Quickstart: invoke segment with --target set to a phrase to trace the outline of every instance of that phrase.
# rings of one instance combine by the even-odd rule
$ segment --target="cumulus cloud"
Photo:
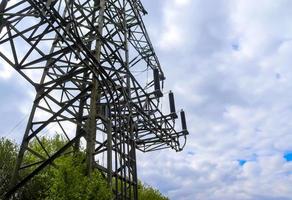
[[[13,72],[12,71],[11,67],[6,65],[1,65],[0,72],[0,78],[3,79],[7,79],[11,78]]]
[[[292,29],[290,25],[292,18],[291,8],[292,4],[291,0],[261,0],[257,1],[247,0],[222,0],[218,1],[210,0],[146,0],[145,4],[149,14],[145,19],[152,40],[164,69],[166,77],[166,90],[173,89],[176,95],[177,108],[183,106],[187,112],[188,124],[190,135],[184,152],[176,153],[169,150],[146,154],[138,153],[139,176],[142,180],[158,188],[173,200],[290,200],[292,195],[291,185],[292,181],[292,162],[287,162],[283,157],[284,153],[292,150],[292,126],[291,121],[292,95],[290,91],[292,87],[292,62],[291,58],[292,46]],[[14,106],[21,107],[18,101],[10,99],[26,99],[31,102],[32,97],[18,88],[17,83],[9,83],[2,80],[12,77],[11,73],[6,73],[6,68],[0,62],[0,73],[1,95],[8,98],[1,98],[1,113],[11,113]],[[12,114],[15,116],[21,112],[27,113],[30,106],[21,106],[28,108]]]
[[[172,199],[185,200],[201,199],[208,200],[217,200],[221,199],[240,200],[282,200],[291,199],[292,164],[283,158],[284,153],[292,150],[291,139],[291,125],[290,120],[292,116],[291,107],[291,59],[292,35],[290,23],[292,16],[290,10],[292,1],[284,0],[276,1],[268,0],[261,0],[257,2],[249,0],[230,1],[226,0],[217,1],[199,0],[179,2],[175,0],[163,1],[161,24],[157,24],[156,29],[161,30],[160,38],[154,35],[156,47],[166,73],[168,87],[174,90],[178,104],[186,106],[190,134],[187,147],[184,152],[178,154],[167,151],[156,154],[141,154],[139,158],[144,161],[139,165],[140,173],[143,179],[159,188]]]

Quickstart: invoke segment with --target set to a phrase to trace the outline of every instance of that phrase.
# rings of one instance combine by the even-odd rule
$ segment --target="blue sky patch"
[[[292,162],[292,152],[288,152],[290,153],[286,153],[284,156],[285,160],[288,162]]]
[[[236,51],[239,51],[240,49],[240,48],[239,44],[235,43],[232,44],[232,49]]]
[[[238,160],[239,165],[242,166],[248,161],[245,160]]]

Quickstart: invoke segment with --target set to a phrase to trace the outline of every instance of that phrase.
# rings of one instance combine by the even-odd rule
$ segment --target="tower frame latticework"
[[[18,155],[10,190],[4,197],[8,198],[15,195],[20,188],[49,165],[54,165],[54,160],[65,154],[78,152],[81,148],[85,148],[86,156],[87,175],[89,176],[94,168],[100,170],[105,176],[115,195],[115,199],[127,200],[138,199],[138,186],[136,160],[136,149],[146,152],[169,148],[180,151],[185,147],[187,131],[185,115],[181,110],[182,131],[176,131],[175,122],[178,117],[175,110],[173,93],[169,93],[170,107],[170,114],[163,114],[160,107],[163,94],[163,82],[165,77],[144,25],[142,18],[147,13],[140,0],[24,0],[16,1],[2,0],[0,6],[0,58],[13,68],[36,89],[36,94]],[[49,152],[46,146],[42,141],[42,136],[51,136],[57,134],[63,135],[67,142],[53,152]],[[29,155],[35,158],[30,163],[24,161],[24,157]],[[41,151],[37,151],[29,146],[33,142],[38,145]]]

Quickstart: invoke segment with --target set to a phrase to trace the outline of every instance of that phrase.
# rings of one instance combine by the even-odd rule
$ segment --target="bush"
[[[96,170],[92,173],[91,177],[86,176],[85,165],[83,162],[85,154],[80,151],[80,155],[72,157],[72,154],[68,154],[59,158],[54,162],[58,167],[47,166],[47,168],[37,175],[23,187],[19,189],[12,199],[16,200],[20,199],[23,200],[27,199],[32,200],[44,199],[49,200],[96,200],[112,200],[112,192],[108,187],[108,185],[102,176],[101,173]],[[5,194],[8,190],[13,171],[18,149],[16,144],[7,139],[1,138],[0,141],[0,195]],[[54,152],[66,143],[60,136],[56,136],[50,139],[45,138],[41,138],[42,143],[46,145],[46,150],[50,153]],[[41,154],[45,155],[42,148],[41,148],[36,140],[30,144],[30,148]],[[24,160],[29,163],[33,163],[35,161],[36,157],[26,153]],[[28,173],[30,171],[26,171],[24,174]]]
[[[113,199],[113,194],[105,179],[99,171],[94,170],[90,177],[85,175],[86,174],[86,170],[84,162],[85,158],[85,153],[81,151],[78,155],[67,154],[60,157],[54,161],[57,167],[49,166],[47,168],[37,175],[23,187],[19,189],[13,199],[16,200],[20,199],[23,200],[29,199],[30,200],[86,200],[109,200]],[[8,139],[0,138],[0,195],[6,193],[9,186],[12,175],[13,172],[18,150],[18,146]],[[157,190],[147,185],[139,183],[138,194],[140,200],[170,200],[164,196]],[[42,144],[45,144],[47,150],[50,155],[65,144],[65,140],[58,135],[53,138],[41,138]],[[30,148],[42,155],[45,156],[45,153],[36,140],[30,144]],[[36,157],[28,154],[24,158],[25,161],[30,163],[35,161]],[[26,171],[27,174],[30,171]]]
[[[16,158],[18,149],[17,150],[17,145],[16,145],[8,139],[0,138],[0,194],[3,194],[8,191],[7,190],[9,186],[12,174],[13,171]]]
[[[168,198],[162,195],[159,191],[155,189],[150,186],[140,183],[139,184],[138,194],[139,200],[169,200]]]
[[[51,169],[50,173],[51,177],[49,182],[50,188],[47,193],[46,200],[92,200],[96,199],[101,200],[108,200],[112,199],[112,193],[108,186],[107,182],[105,180],[99,172],[95,170],[91,175],[91,177],[85,175],[86,170],[84,164],[82,163],[83,157],[82,155],[76,157],[68,156],[61,159],[57,161],[58,169]]]

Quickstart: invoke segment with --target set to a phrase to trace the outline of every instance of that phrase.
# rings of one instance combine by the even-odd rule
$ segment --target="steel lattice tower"
[[[106,177],[115,194],[115,198],[123,200],[137,199],[137,186],[136,149],[146,152],[169,148],[181,152],[186,142],[187,129],[184,111],[180,112],[181,117],[182,131],[176,131],[175,122],[178,117],[175,110],[173,93],[169,92],[170,108],[170,114],[163,114],[160,108],[163,87],[164,75],[148,35],[142,19],[143,15],[147,14],[140,0],[24,0],[16,1],[2,0],[0,7],[0,58],[15,69],[22,77],[32,84],[36,91],[36,95],[16,163],[12,187],[5,197],[9,197],[46,167],[54,164],[54,160],[73,148],[72,154],[80,149],[80,141],[85,141],[87,170],[89,175],[94,168],[100,170]],[[62,134],[67,140],[66,144],[53,153],[49,153],[40,138],[53,133]],[[40,145],[41,153],[31,149],[29,144],[34,140]],[[34,156],[37,162],[25,163],[23,158],[27,155]],[[23,175],[25,170],[31,172]],[[148,75],[141,78],[140,74]]]

